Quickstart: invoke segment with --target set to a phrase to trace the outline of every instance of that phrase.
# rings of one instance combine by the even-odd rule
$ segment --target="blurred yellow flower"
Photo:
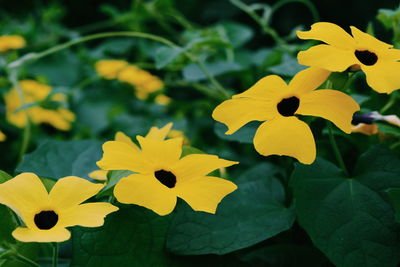
[[[122,60],[101,60],[96,63],[95,68],[99,75],[107,79],[118,79],[119,81],[128,83],[136,89],[135,92],[136,97],[142,100],[147,99],[150,94],[157,91],[161,90],[164,86],[163,82],[157,77],[148,72],[137,67],[138,66],[131,65],[127,62]]]
[[[128,66],[128,62],[121,60],[100,60],[95,63],[95,68],[98,75],[106,79],[116,79],[121,71],[122,70],[126,67]]]
[[[381,41],[368,34],[361,31],[355,27],[351,26],[352,36],[335,24],[326,22],[319,22],[312,25],[310,31],[297,31],[298,38],[319,40],[327,43],[314,46],[305,51],[299,52],[298,57],[299,63],[303,65],[322,68],[331,71],[342,72],[350,67],[354,67],[362,70],[366,75],[368,85],[376,91],[380,93],[390,93],[395,90],[400,88],[400,49],[393,49],[393,45],[388,44]]]
[[[71,122],[75,121],[75,114],[69,110],[58,106],[56,109],[47,109],[38,105],[36,105],[29,107],[30,104],[35,104],[36,102],[40,102],[46,99],[51,92],[51,87],[33,80],[25,80],[18,82],[24,94],[24,98],[26,109],[21,110],[22,104],[21,98],[18,92],[15,88],[11,89],[4,97],[6,105],[6,116],[8,121],[18,127],[25,127],[28,118],[26,117],[27,113],[30,119],[34,124],[47,123],[60,130],[68,131],[71,127]],[[61,94],[55,94],[49,99],[52,101],[61,102],[65,101],[65,95]]]
[[[23,48],[26,44],[26,42],[24,38],[18,35],[2,35],[4,36],[0,36],[0,52],[4,52],[11,49],[18,49]]]
[[[81,204],[82,202],[95,195],[103,188],[103,184],[95,184],[78,177],[69,176],[58,180],[49,193],[39,178],[34,173],[23,173],[0,185],[0,203],[6,205],[15,211],[23,221],[25,225],[24,227],[19,227],[12,232],[13,237],[18,240],[24,242],[62,242],[70,239],[71,233],[65,228],[68,227],[78,225],[86,227],[98,227],[104,225],[104,217],[110,213],[118,210],[118,208],[109,203],[98,202]]]
[[[171,98],[163,94],[160,94],[156,96],[154,100],[157,104],[162,105],[167,105],[171,102]]]
[[[6,135],[1,131],[0,132],[0,142],[7,140],[6,139]]]
[[[264,121],[257,130],[253,141],[256,150],[264,156],[273,155],[284,155],[294,157],[304,164],[310,164],[315,160],[316,152],[314,137],[308,125],[294,115],[308,115],[321,117],[331,121],[344,132],[351,133],[352,114],[359,109],[359,105],[349,96],[339,91],[326,89],[316,90],[327,78],[331,72],[317,68],[309,68],[296,74],[289,84],[277,75],[270,75],[263,78],[245,92],[234,96],[229,100],[225,101],[215,108],[212,115],[214,119],[227,125],[229,130],[225,134],[232,134],[250,121]]]
[[[107,170],[130,170],[136,173],[119,180],[114,189],[114,195],[120,203],[140,205],[152,210],[161,216],[171,213],[176,205],[177,197],[184,199],[194,210],[215,213],[218,205],[225,196],[238,188],[235,184],[222,178],[207,176],[210,172],[216,169],[233,165],[238,163],[222,159],[215,155],[193,154],[181,158],[182,148],[182,138],[177,138],[165,140],[165,132],[164,128],[149,133],[147,137],[137,136],[141,148],[135,147],[125,142],[114,141],[106,142],[103,146],[103,158],[97,163],[100,168]]]

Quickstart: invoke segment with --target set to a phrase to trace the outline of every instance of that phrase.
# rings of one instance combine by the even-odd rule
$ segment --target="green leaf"
[[[12,176],[11,176],[7,173],[1,170],[0,171],[0,183],[6,182],[7,181],[13,178]]]
[[[231,72],[238,71],[242,69],[242,68],[239,64],[234,62],[218,61],[219,62],[207,63],[205,65],[207,69],[210,73],[211,75],[216,76]],[[188,81],[193,82],[202,80],[207,79],[207,78],[206,74],[195,64],[193,63],[188,65],[183,69],[182,73],[185,80]]]
[[[234,22],[228,21],[230,22],[224,22],[220,25],[217,25],[222,27],[224,31],[223,32],[224,37],[226,37],[232,45],[234,47],[239,47],[243,45],[247,42],[251,40],[254,35],[254,31],[249,27],[246,25]]]
[[[191,146],[184,146],[183,145],[182,150],[181,158],[186,156],[190,154],[204,154],[204,152],[199,149],[196,148]]]
[[[110,195],[114,195],[113,194],[112,192],[114,187],[121,179],[126,177],[134,173],[134,172],[127,170],[111,170],[113,171],[108,171],[107,176],[107,181],[106,185],[102,190],[97,196],[99,198]]]
[[[396,126],[381,122],[377,122],[379,132],[390,135],[397,137],[400,137],[400,128],[397,126]]]
[[[322,159],[317,159],[315,163],[309,166],[297,164],[291,178],[291,186],[293,190],[298,218],[301,226],[305,229],[316,246],[337,266],[395,266],[400,259],[399,248],[399,239],[400,227],[395,223],[393,210],[387,200],[385,191],[392,187],[400,187],[400,161],[394,153],[383,147],[379,146],[371,149],[360,157],[357,164],[354,177],[350,179],[342,176],[342,171],[331,163]]]
[[[278,75],[292,77],[300,71],[306,68],[306,67],[299,64],[296,58],[288,54],[284,54],[283,56],[280,64],[269,68],[268,70]]]
[[[250,144],[253,143],[253,139],[256,132],[261,123],[257,122],[251,122],[241,128],[236,132],[235,133],[230,135],[226,135],[225,133],[228,129],[224,124],[216,122],[214,125],[214,131],[217,136],[222,139],[232,141],[236,141],[242,143],[246,143]]]
[[[400,222],[400,188],[391,188],[393,189],[388,189],[388,191],[387,191],[391,200],[393,204],[393,206],[395,210],[395,218],[397,222]]]
[[[166,233],[170,219],[170,216],[159,216],[152,212],[141,207],[131,206],[122,208],[117,212],[111,214],[106,218],[104,227],[92,228],[86,228],[80,227],[73,230],[73,256],[71,266],[95,266],[99,267],[114,266],[136,266],[140,267],[145,266],[168,266],[170,262],[164,250],[164,245]]]
[[[173,61],[185,51],[186,50],[178,47],[172,47],[162,46],[156,50],[155,57],[156,67],[157,69],[161,69],[169,64]]]
[[[89,173],[98,168],[95,163],[102,157],[101,142],[93,140],[53,141],[55,140],[50,140],[44,142],[33,152],[24,156],[22,163],[17,168],[17,172],[33,172],[39,176],[57,180],[66,176],[76,176],[86,178]]]
[[[187,255],[214,254],[225,254],[233,251],[251,246],[290,228],[294,219],[294,211],[284,205],[285,197],[283,186],[275,176],[280,171],[271,164],[260,164],[242,175],[237,181],[238,189],[223,199],[215,215],[202,212],[196,212],[186,205],[178,206],[168,234],[167,243],[167,249],[176,254]]]

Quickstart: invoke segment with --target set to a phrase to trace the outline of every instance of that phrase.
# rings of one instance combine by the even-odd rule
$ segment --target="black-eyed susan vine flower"
[[[150,133],[147,137],[137,136],[141,149],[126,142],[114,141],[106,142],[103,146],[103,158],[97,163],[99,167],[105,170],[130,170],[136,173],[118,181],[114,189],[114,195],[120,203],[140,205],[152,210],[161,216],[173,212],[178,197],[186,201],[194,210],[215,213],[218,205],[225,196],[237,189],[236,185],[230,181],[218,177],[206,176],[216,169],[230,166],[238,163],[222,159],[215,155],[199,154],[191,154],[181,158],[182,150],[182,138],[176,138],[164,140],[165,135],[152,136]]]
[[[14,88],[4,95],[6,107],[6,117],[9,122],[18,127],[24,127],[26,124],[28,119],[26,115],[28,114],[29,118],[34,124],[47,123],[60,130],[68,131],[71,127],[71,123],[75,120],[75,114],[63,107],[57,107],[54,109],[49,109],[40,105],[41,102],[48,98],[51,92],[51,87],[33,80],[23,80],[18,83],[24,95],[23,97],[26,106],[23,110],[23,103],[18,91]],[[65,94],[58,93],[50,96],[50,100],[56,102],[65,102]],[[36,105],[28,106],[31,104],[35,104]]]
[[[0,142],[7,140],[6,139],[6,135],[1,131],[0,132]]]
[[[167,123],[164,127],[160,128],[152,126],[146,136],[146,138],[151,138],[157,140],[164,140],[167,136],[170,137],[180,137],[185,138],[182,132],[180,131],[175,130],[171,130],[171,129],[173,125],[172,123]],[[138,151],[141,149],[126,135],[122,132],[117,132],[115,136],[115,141],[122,142],[126,143],[134,149]],[[106,181],[107,179],[107,175],[108,171],[106,170],[96,170],[88,174],[90,178],[101,181]],[[175,136],[171,136],[172,133]]]
[[[96,62],[95,67],[96,70],[99,75],[107,79],[118,79],[119,81],[128,83],[136,89],[135,92],[136,97],[142,100],[147,99],[150,94],[161,90],[164,86],[163,82],[157,77],[146,71],[141,69],[136,66],[132,65],[127,62],[123,60],[101,60]],[[158,100],[165,103],[166,98]]]
[[[2,35],[4,36],[0,36],[0,52],[4,52],[13,49],[19,49],[25,47],[26,43],[25,39],[21,36],[17,35]]]
[[[103,185],[99,184],[95,184],[81,178],[72,176],[59,179],[55,184],[49,194],[39,178],[34,173],[23,173],[11,179],[0,185],[0,203],[6,205],[16,212],[25,224],[25,227],[19,227],[12,232],[13,237],[18,240],[24,242],[62,242],[68,240],[72,234],[65,228],[68,227],[78,225],[86,227],[96,227],[104,225],[104,217],[110,213],[118,210],[118,208],[109,203],[101,203],[103,202],[81,204],[82,202],[95,195],[102,189]]]
[[[254,139],[255,149],[264,156],[273,155],[285,155],[297,158],[301,163],[310,164],[315,160],[316,154],[315,142],[311,131],[308,125],[296,117],[296,115],[306,115],[322,117],[333,122],[338,128],[347,133],[351,133],[351,122],[353,113],[359,109],[359,105],[349,96],[339,91],[327,89],[314,90],[326,80],[330,73],[329,71],[317,68],[309,68],[296,74],[288,85],[283,79],[275,75],[266,76],[245,92],[235,95],[229,100],[225,101],[215,108],[212,115],[214,119],[227,125],[229,130],[225,134],[232,134],[250,121],[264,121],[257,130]]]
[[[319,22],[312,25],[310,31],[297,31],[298,38],[319,40],[325,43],[311,47],[308,50],[299,52],[298,56],[298,60],[300,64],[308,66],[324,68],[330,71],[341,72],[351,67],[362,70],[366,75],[366,79],[369,86],[379,93],[390,93],[395,90],[400,88],[400,50],[394,49],[392,45],[385,43],[362,31],[353,26],[350,27],[352,36],[338,26],[332,23],[323,22]]]

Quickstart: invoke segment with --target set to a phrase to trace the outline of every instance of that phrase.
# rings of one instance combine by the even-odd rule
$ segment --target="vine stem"
[[[52,243],[53,251],[53,256],[52,263],[52,267],[57,267],[58,265],[58,243],[54,242]]]
[[[15,256],[17,260],[26,264],[33,267],[40,267],[40,265],[26,257],[16,251],[13,251],[13,255]]]
[[[335,140],[332,128],[332,125],[329,121],[328,123],[329,140],[330,142],[332,147],[337,161],[339,165],[343,171],[347,178],[348,176],[349,178],[349,174],[347,169],[344,163],[342,156]]]
[[[134,37],[152,40],[163,44],[172,48],[179,49],[183,50],[183,54],[190,60],[197,65],[200,69],[207,77],[211,83],[225,98],[229,98],[230,96],[226,90],[215,78],[208,70],[204,63],[195,56],[188,51],[184,51],[182,47],[165,38],[155,35],[147,33],[139,32],[110,32],[94,34],[82,37],[78,39],[67,42],[50,48],[39,53],[30,53],[24,56],[19,59],[8,64],[7,67],[10,70],[14,70],[30,62],[38,60],[42,58],[78,44],[97,39],[107,38],[114,37]]]

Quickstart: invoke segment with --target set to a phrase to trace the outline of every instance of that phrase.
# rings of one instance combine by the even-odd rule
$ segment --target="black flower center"
[[[176,176],[171,172],[163,170],[159,170],[154,173],[154,174],[157,179],[164,185],[169,188],[171,188],[175,187],[176,181]]]
[[[293,96],[291,97],[282,99],[277,105],[278,112],[283,116],[287,117],[289,116],[293,116],[294,114],[297,110],[299,106],[300,102],[299,98]]]
[[[356,50],[355,53],[355,55],[360,62],[365,65],[369,66],[373,65],[377,62],[378,58],[376,54],[367,50],[359,51],[361,50]]]
[[[48,230],[52,228],[57,224],[58,220],[58,216],[54,211],[50,210],[46,211],[42,211],[39,213],[35,215],[34,220],[35,223],[38,228],[42,230]]]

